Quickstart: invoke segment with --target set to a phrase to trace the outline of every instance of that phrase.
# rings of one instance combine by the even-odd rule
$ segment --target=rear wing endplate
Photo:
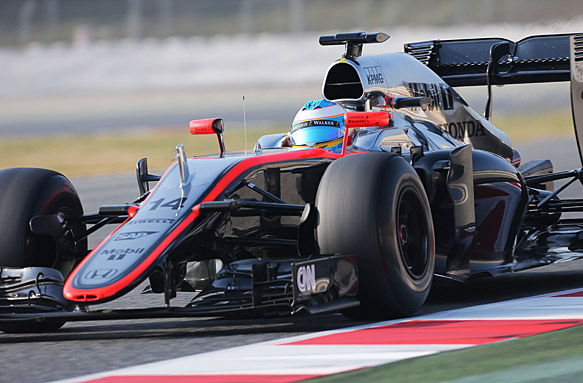
[[[570,42],[571,86],[571,96],[572,112],[580,158],[583,166],[583,34],[579,34],[570,36]]]

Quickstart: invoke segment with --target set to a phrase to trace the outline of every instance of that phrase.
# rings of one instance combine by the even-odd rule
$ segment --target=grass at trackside
[[[554,361],[559,362],[568,358],[580,359],[577,369],[578,377],[575,381],[583,375],[583,326],[579,325],[574,327],[520,339],[492,344],[397,362],[371,368],[331,376],[309,381],[314,383],[337,382],[425,382],[441,382],[499,371],[504,377],[504,370],[520,366],[534,366],[541,363]],[[537,381],[537,376],[528,377],[527,381]],[[564,381],[559,377],[544,381]]]
[[[499,115],[494,114],[492,123],[497,127],[507,133],[511,140],[514,144],[526,142],[538,139],[544,139],[548,137],[552,137],[570,135],[574,135],[574,131],[571,108],[564,108],[553,112],[546,112],[525,114]]]
[[[170,151],[183,142],[188,156],[215,153],[218,149],[215,136],[191,136],[186,129],[177,130],[169,129],[148,131],[99,134],[4,138],[0,143],[0,168],[17,167],[41,167],[57,170],[68,176],[78,176],[127,172],[133,171],[136,161],[143,157],[147,157],[151,169],[167,168],[173,155]],[[534,139],[571,134],[573,130],[570,109],[564,109],[553,113],[505,116],[495,116],[494,123],[508,134],[514,143],[519,143]],[[228,130],[224,133],[227,150],[244,149],[244,135],[242,130]],[[257,138],[264,134],[282,132],[281,127],[277,128],[265,127],[248,132],[248,149],[252,149]]]
[[[24,138],[4,138],[0,144],[0,168],[17,167],[42,167],[56,170],[70,177],[98,174],[107,174],[134,171],[136,161],[147,156],[150,169],[164,169],[170,165],[172,159],[175,155],[173,151],[178,144],[183,143],[188,156],[218,153],[217,135],[191,136],[187,129],[177,130],[170,129],[141,132],[128,132],[88,135],[70,135]],[[227,150],[243,150],[245,139],[243,130],[225,132],[225,142]],[[272,133],[267,129],[248,131],[248,149],[252,149],[255,142],[261,135]]]

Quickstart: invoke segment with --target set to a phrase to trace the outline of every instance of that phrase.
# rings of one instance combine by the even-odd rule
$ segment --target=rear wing
[[[488,85],[488,98],[486,106],[485,117],[490,120],[492,109],[492,85],[570,81],[572,112],[575,131],[581,163],[583,164],[583,33],[566,34],[531,36],[515,42],[500,38],[469,39],[461,40],[438,40],[405,44],[404,50],[430,68],[451,86],[469,86]]]
[[[404,44],[405,52],[411,55],[429,67],[445,81],[452,86],[467,86],[488,85],[488,73],[491,72],[491,83],[497,85],[544,82],[570,81],[570,62],[569,34],[564,35],[545,35],[528,37],[516,42],[500,38],[469,39],[461,40],[439,40]]]

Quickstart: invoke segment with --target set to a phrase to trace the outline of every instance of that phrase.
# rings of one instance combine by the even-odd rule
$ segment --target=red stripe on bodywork
[[[183,383],[286,383],[297,382],[323,376],[321,375],[162,375],[138,376],[111,376],[83,382],[86,383],[158,383],[162,382]]]
[[[553,296],[554,297],[583,297],[583,290],[581,291],[579,291],[571,293],[559,295]]]
[[[516,182],[508,182],[509,184],[514,186],[521,190],[522,190],[522,185],[521,187],[520,183]]]
[[[524,337],[575,326],[583,324],[583,320],[578,319],[568,320],[548,320],[420,320],[335,334],[284,344],[285,345],[378,345],[435,344],[460,344],[477,345]]]
[[[67,280],[62,291],[67,300],[82,302],[94,302],[106,299],[118,293],[130,284],[146,271],[166,248],[199,216],[199,204],[193,208],[191,213],[153,250],[147,258],[128,274],[111,285],[92,289],[77,289],[72,286],[72,280],[77,272],[100,247],[113,233],[100,243],[77,267]],[[201,202],[214,201],[230,184],[248,170],[265,164],[307,159],[338,159],[340,155],[320,149],[305,150],[265,155],[247,158],[239,162],[220,179],[215,186]],[[116,231],[120,228],[123,224],[116,229]]]
[[[147,258],[128,274],[124,277],[110,285],[99,288],[89,289],[77,289],[71,286],[70,278],[66,281],[63,291],[64,296],[69,300],[76,301],[88,301],[95,302],[109,297],[116,294],[146,271],[158,257],[165,248],[171,244],[174,239],[194,221],[199,214],[199,205],[196,205],[191,212],[162,242]]]

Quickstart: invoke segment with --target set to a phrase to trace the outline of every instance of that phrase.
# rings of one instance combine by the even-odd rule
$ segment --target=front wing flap
[[[84,307],[68,312],[72,304],[62,297],[63,280],[54,269],[40,268],[15,269],[9,272],[3,268],[0,281],[0,324],[19,322],[114,320],[183,317],[235,316],[274,311],[285,314],[295,314],[303,311],[314,314],[345,309],[358,306],[360,302],[353,296],[357,293],[358,283],[356,268],[356,258],[352,256],[328,256],[292,263],[292,274],[269,281],[268,273],[270,262],[265,262],[254,265],[251,276],[252,282],[251,289],[236,295],[226,291],[222,298],[202,299],[203,304],[190,304],[186,307],[166,307],[111,310],[112,309],[90,310]],[[275,282],[281,286],[285,286],[278,295],[280,299],[272,299],[267,287]],[[9,280],[15,281],[7,288]]]

